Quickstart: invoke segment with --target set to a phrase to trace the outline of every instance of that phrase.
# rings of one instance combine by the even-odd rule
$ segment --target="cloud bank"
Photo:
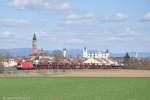
[[[41,10],[56,11],[67,11],[71,10],[71,5],[68,3],[58,0],[12,0],[8,2],[7,5],[7,6],[16,8],[17,9],[23,10],[27,9],[32,10]]]

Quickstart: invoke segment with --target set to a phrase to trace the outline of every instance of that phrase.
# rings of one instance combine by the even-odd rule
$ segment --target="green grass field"
[[[0,100],[150,100],[150,78],[97,78],[85,78],[79,77],[81,78],[65,77],[49,77],[35,78],[37,77],[28,78],[12,77],[14,78],[8,77],[10,78],[0,78]]]

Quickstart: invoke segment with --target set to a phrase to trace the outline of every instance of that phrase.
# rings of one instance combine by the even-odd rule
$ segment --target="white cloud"
[[[150,21],[150,12],[147,12],[144,16],[144,21]]]
[[[67,11],[69,11],[71,9],[71,5],[67,3],[63,3],[60,7],[60,9]]]
[[[127,20],[128,17],[129,16],[123,13],[117,13],[115,14],[110,17],[109,16],[110,20],[115,21],[122,21]]]
[[[99,16],[98,20],[102,22],[113,22],[124,21],[128,19],[128,15],[123,13],[116,13],[110,16]]]
[[[0,32],[0,38],[9,38],[14,36],[16,34],[6,31],[2,32]]]
[[[49,34],[48,33],[44,31],[39,31],[41,32],[34,32],[40,37],[47,37]]]
[[[130,42],[136,42],[134,43],[138,42],[142,42],[146,39],[145,38],[149,37],[149,34],[143,34],[145,33],[136,28],[125,27],[121,27],[119,28],[115,28],[110,30],[108,29],[106,34],[104,35],[108,37],[106,38],[108,41],[112,41],[125,42],[130,43],[128,42],[132,43]]]
[[[0,19],[0,26],[3,27],[15,27],[26,26],[30,26],[31,24],[32,23],[28,20],[22,19]]]
[[[65,24],[86,24],[93,23],[95,21],[96,17],[97,16],[91,13],[86,13],[84,14],[72,14],[68,15],[65,19]]]
[[[85,13],[83,14],[74,14],[68,15],[65,19],[65,24],[90,24],[94,22],[113,22],[124,21],[128,19],[128,15],[127,15],[123,13],[117,13],[111,16],[99,16],[92,13]]]
[[[90,19],[94,19],[96,16],[94,14],[90,13],[88,13],[84,14],[76,15],[78,14],[72,14],[66,17],[68,18],[65,19],[72,20],[81,20]]]
[[[57,11],[67,11],[71,10],[71,5],[69,3],[63,2],[59,0],[13,0],[7,3],[7,5],[11,7],[15,7],[14,8],[23,10],[26,9],[35,10],[39,10],[44,9],[42,10]]]

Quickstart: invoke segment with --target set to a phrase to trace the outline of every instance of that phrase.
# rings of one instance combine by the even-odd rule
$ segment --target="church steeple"
[[[34,40],[36,40],[36,34],[34,32],[33,39]]]

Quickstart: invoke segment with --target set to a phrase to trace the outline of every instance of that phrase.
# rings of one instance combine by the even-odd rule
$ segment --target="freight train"
[[[53,62],[51,63],[47,62],[36,64],[35,64],[31,62],[19,62],[16,67],[17,69],[22,70],[26,70],[41,69],[115,69],[122,68],[123,65],[119,64],[115,65],[117,64],[92,64],[76,63],[63,63]]]

